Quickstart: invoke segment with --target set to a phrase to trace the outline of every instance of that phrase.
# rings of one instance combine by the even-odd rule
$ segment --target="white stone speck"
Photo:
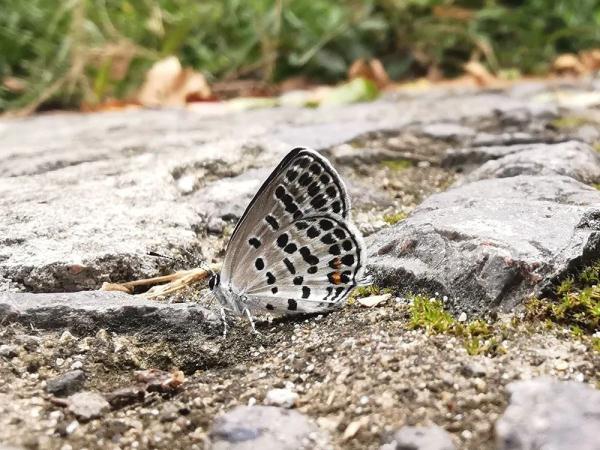
[[[287,389],[271,389],[267,394],[265,398],[265,404],[278,406],[288,408],[292,408],[296,403],[299,397],[298,394]]]
[[[79,424],[80,423],[76,420],[74,420],[71,422],[66,426],[65,431],[67,434],[71,434],[78,428]]]

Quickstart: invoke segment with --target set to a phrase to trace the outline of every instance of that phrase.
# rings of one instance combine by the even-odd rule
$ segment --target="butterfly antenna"
[[[170,260],[185,265],[185,261],[179,258],[175,258],[170,256],[163,255],[153,251],[149,251],[151,252],[146,253],[150,256],[162,258]]]
[[[199,259],[196,255],[192,254],[189,250],[185,249],[181,249],[181,251],[187,255],[191,260],[194,265],[204,269],[208,272],[214,277],[215,273],[212,269],[209,264],[206,263],[206,261]]]

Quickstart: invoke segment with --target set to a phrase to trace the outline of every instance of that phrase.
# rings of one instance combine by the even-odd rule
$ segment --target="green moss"
[[[458,322],[452,315],[445,311],[442,302],[436,299],[431,299],[420,295],[412,296],[412,303],[410,308],[409,327],[413,329],[423,329],[433,334],[445,333],[462,339],[464,347],[469,355],[477,355],[484,354],[488,356],[495,356],[501,354],[505,354],[507,350],[500,344],[506,337],[507,331],[500,326],[494,326],[481,319],[477,319],[464,323]]]
[[[595,189],[600,190],[600,183],[596,183],[592,185]]]
[[[361,298],[391,293],[394,291],[390,288],[384,288],[374,285],[367,286],[360,286],[353,290],[348,299],[347,303],[351,305],[355,303],[356,299]]]
[[[600,260],[583,269],[575,276],[568,277],[559,284],[555,289],[557,300],[543,299],[533,299],[527,303],[527,314],[530,319],[541,320],[570,327],[574,336],[582,336],[586,333],[591,333],[600,330]]]
[[[410,315],[409,326],[414,329],[420,328],[432,333],[444,333],[453,331],[456,322],[452,315],[444,310],[442,302],[436,299],[430,299],[424,296],[417,295],[412,297],[412,304],[410,310]]]
[[[550,122],[555,128],[560,129],[572,129],[577,128],[590,123],[589,119],[584,117],[576,116],[566,116],[554,120]]]
[[[385,222],[390,225],[393,225],[403,220],[408,216],[405,212],[400,211],[396,213],[386,214],[383,217],[384,222]]]
[[[600,153],[600,142],[593,144],[593,148],[595,151]]]
[[[409,160],[403,159],[395,159],[393,160],[384,160],[380,163],[385,167],[386,167],[391,170],[396,171],[400,171],[405,170],[413,166],[413,162]]]
[[[600,337],[593,337],[591,340],[591,348],[595,351],[600,353]]]

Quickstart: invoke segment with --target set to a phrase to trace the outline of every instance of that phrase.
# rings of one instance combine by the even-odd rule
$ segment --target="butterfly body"
[[[350,201],[343,183],[337,172],[323,156],[310,149],[296,148],[284,158],[258,191],[235,228],[227,248],[221,274],[212,276],[209,285],[222,307],[235,313],[251,315],[250,311],[262,313],[291,314],[329,311],[340,307],[355,286],[366,283],[363,277],[366,256],[361,234],[348,220]]]

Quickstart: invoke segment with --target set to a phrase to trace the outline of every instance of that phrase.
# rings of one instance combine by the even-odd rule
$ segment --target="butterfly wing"
[[[322,311],[339,306],[352,290],[363,281],[364,264],[366,255],[362,237],[356,228],[342,217],[328,214],[303,217],[278,230],[274,245],[259,247],[253,254],[254,260],[250,264],[253,275],[247,278],[242,288],[247,306],[254,310],[270,310],[276,312],[294,313]],[[271,262],[267,267],[266,260]]]
[[[289,152],[286,156],[263,184],[248,206],[237,225],[228,244],[221,274],[221,283],[228,285],[236,292],[240,292],[252,282],[256,260],[265,247],[272,246],[283,229],[287,229],[293,222],[308,216],[321,214],[328,212],[343,218],[347,218],[350,207],[350,201],[343,182],[337,172],[326,159],[312,149],[296,148]]]

